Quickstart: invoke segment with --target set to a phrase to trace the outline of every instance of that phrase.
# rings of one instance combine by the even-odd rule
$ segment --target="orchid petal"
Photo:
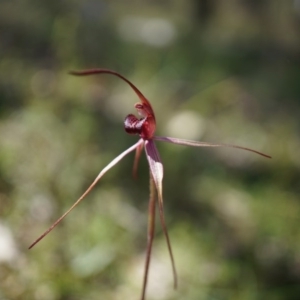
[[[158,196],[158,200],[160,219],[162,227],[167,243],[168,249],[170,256],[172,265],[174,280],[174,287],[177,288],[177,274],[174,260],[170,241],[165,221],[164,212],[162,190],[163,170],[163,166],[160,158],[157,149],[153,140],[145,140],[145,148],[146,154],[149,164],[152,177],[155,184]]]
[[[229,144],[225,144],[217,143],[219,144],[212,143],[202,142],[190,140],[181,139],[169,137],[162,137],[156,136],[152,139],[159,141],[167,142],[175,144],[188,146],[199,147],[227,147],[240,149],[252,152],[268,158],[270,158],[272,157],[261,152],[248,148],[240,146]]]
[[[137,176],[137,172],[139,161],[143,148],[144,145],[142,144],[140,144],[136,149],[134,161],[133,170],[133,176],[136,180]]]
[[[145,299],[145,295],[148,278],[149,268],[151,256],[153,240],[154,239],[155,223],[155,215],[156,201],[155,191],[156,189],[154,181],[150,171],[150,190],[148,214],[148,223],[147,244],[147,248],[145,266],[144,277],[143,281],[142,298],[140,299],[144,300]]]
[[[123,76],[117,72],[107,69],[88,69],[90,70],[74,71],[70,71],[69,73],[76,76],[83,76],[97,74],[109,74],[114,75],[120,78],[130,85],[130,86],[135,92],[139,98],[142,103],[143,103],[145,107],[143,108],[147,110],[147,114],[152,115],[155,120],[154,113],[154,112],[150,103],[137,87],[133,84],[127,79]]]
[[[99,174],[94,181],[89,187],[82,195],[65,213],[56,221],[34,242],[33,242],[29,248],[30,249],[35,245],[43,238],[55,228],[73,209],[74,208],[78,205],[93,188],[96,184],[106,172],[119,162],[121,159],[141,145],[142,145],[144,141],[141,138],[138,142],[123,152],[109,163]]]
[[[163,167],[159,154],[155,145],[153,141],[151,140],[146,140],[144,144],[147,158],[148,160],[151,172],[158,194],[162,195],[162,189],[163,171]]]

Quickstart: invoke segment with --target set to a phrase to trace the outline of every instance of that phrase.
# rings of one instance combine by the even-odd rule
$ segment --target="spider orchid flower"
[[[133,173],[135,177],[141,153],[144,147],[149,166],[150,172],[150,188],[149,207],[146,257],[141,300],[145,300],[145,295],[153,240],[154,236],[155,224],[156,198],[158,203],[159,213],[160,220],[171,260],[174,280],[174,288],[177,288],[177,274],[175,266],[174,258],[164,216],[163,195],[162,185],[163,177],[163,165],[156,147],[155,141],[159,141],[188,146],[199,147],[227,147],[236,148],[252,152],[268,158],[272,158],[270,156],[249,148],[227,144],[217,144],[187,140],[170,137],[165,137],[155,136],[156,124],[155,115],[150,103],[135,85],[134,85],[127,79],[120,74],[114,71],[106,69],[91,69],[89,70],[69,72],[73,75],[82,76],[96,74],[109,74],[114,75],[125,81],[132,88],[139,98],[140,102],[134,105],[140,117],[138,119],[134,114],[130,114],[125,118],[124,125],[125,131],[129,134],[139,135],[140,137],[137,143],[127,149],[109,163],[99,174],[93,182],[77,201],[32,244],[29,249],[35,245],[51,231],[81,202],[94,187],[104,174],[114,166],[129,153],[135,150],[136,151],[133,168]]]

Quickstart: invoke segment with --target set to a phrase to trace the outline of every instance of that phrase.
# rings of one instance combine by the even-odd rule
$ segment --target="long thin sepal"
[[[144,142],[141,138],[138,142],[123,152],[107,165],[99,174],[94,181],[89,187],[82,195],[65,213],[47,229],[43,234],[30,245],[29,249],[30,249],[34,246],[49,233],[70,213],[85,197],[93,188],[105,173],[120,161],[125,156],[129,153],[136,149],[136,148]]]
[[[136,179],[137,179],[137,173],[139,161],[143,148],[143,144],[139,145],[136,149],[134,161],[133,170],[133,178]]]
[[[156,136],[152,139],[159,141],[167,142],[180,145],[198,147],[224,147],[235,148],[252,152],[265,157],[267,158],[271,158],[272,157],[268,155],[261,152],[257,151],[256,150],[240,146],[230,144],[214,143],[201,142],[197,141],[181,139],[169,137],[164,137]]]
[[[141,300],[145,300],[145,296],[148,278],[149,268],[151,256],[153,240],[154,239],[155,223],[155,210],[156,206],[155,185],[153,178],[150,171],[150,193],[149,198],[148,219],[148,223],[147,244],[147,248],[145,266],[144,276],[143,280],[143,284],[142,295]]]
[[[175,266],[175,263],[173,255],[170,241],[164,216],[163,198],[162,193],[163,168],[163,166],[160,158],[157,149],[153,140],[146,140],[144,146],[145,144],[145,149],[151,172],[155,185],[157,191],[158,199],[159,211],[160,219],[162,227],[166,240],[171,260],[173,272],[174,280],[174,288],[178,287],[177,286],[177,274]]]
[[[147,109],[149,114],[153,115],[154,118],[154,113],[152,107],[150,103],[137,87],[127,79],[123,76],[117,72],[107,69],[101,69],[95,68],[97,69],[91,69],[79,71],[70,71],[69,74],[77,76],[84,76],[98,74],[109,74],[114,75],[120,78],[130,85],[130,86],[135,92],[138,96],[141,102],[145,105]]]

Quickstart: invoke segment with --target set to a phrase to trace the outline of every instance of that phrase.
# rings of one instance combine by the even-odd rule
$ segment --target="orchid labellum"
[[[124,125],[125,131],[130,134],[140,135],[140,139],[132,146],[123,152],[109,163],[99,174],[94,181],[78,200],[50,227],[28,248],[30,249],[35,245],[43,238],[70,213],[71,210],[77,206],[94,187],[104,174],[128,154],[135,150],[136,152],[133,169],[134,174],[136,174],[138,163],[141,153],[144,147],[149,166],[150,172],[150,188],[149,207],[148,230],[147,248],[142,294],[141,299],[144,300],[147,282],[155,225],[156,198],[158,204],[160,220],[167,244],[168,250],[170,255],[174,279],[174,288],[177,288],[177,276],[173,254],[164,216],[163,195],[162,187],[163,173],[163,165],[156,147],[155,141],[161,141],[181,145],[197,147],[227,147],[236,148],[249,151],[265,157],[270,158],[270,156],[262,153],[255,150],[239,146],[227,144],[216,144],[180,139],[176,138],[155,136],[156,122],[154,112],[150,103],[144,96],[137,87],[119,73],[105,69],[93,69],[89,70],[71,72],[72,75],[82,76],[96,74],[109,74],[114,75],[125,81],[135,92],[139,98],[140,102],[134,105],[140,117],[140,118],[130,114],[125,118]]]

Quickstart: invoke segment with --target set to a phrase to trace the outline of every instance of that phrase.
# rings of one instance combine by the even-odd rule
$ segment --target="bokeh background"
[[[236,0],[110,1],[92,0],[80,1],[0,0],[0,299],[74,300],[81,299],[140,299],[146,242],[149,175],[146,160],[143,153],[137,181],[131,177],[133,153],[108,172],[89,196],[45,239],[29,251],[28,246],[76,200],[105,165],[139,138],[127,135],[122,128],[126,114],[135,113],[133,105],[139,100],[127,84],[109,75],[81,78],[69,76],[67,71],[97,67],[109,68],[120,72],[138,86],[153,104],[158,122],[157,134],[213,142],[231,143],[254,148],[273,156],[271,160],[243,151],[232,149],[200,149],[157,143],[165,167],[164,188],[165,212],[179,277],[178,291],[172,289],[172,274],[166,244],[158,221],[146,299],[182,299],[225,300],[280,299],[295,300],[300,298],[300,154],[300,0]]]

